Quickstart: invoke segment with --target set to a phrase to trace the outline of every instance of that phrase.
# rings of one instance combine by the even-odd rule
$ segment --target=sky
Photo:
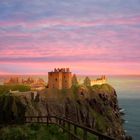
[[[70,67],[74,73],[96,75],[108,74],[113,75],[123,74],[140,75],[140,0],[67,0],[1,0],[0,3],[0,74],[44,74],[56,67]]]

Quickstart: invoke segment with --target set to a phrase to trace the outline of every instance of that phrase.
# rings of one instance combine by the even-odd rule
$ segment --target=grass
[[[30,87],[25,85],[0,85],[0,94],[4,94],[9,92],[9,90],[13,90],[14,91],[19,90],[17,91],[23,92],[30,91]]]
[[[8,126],[1,129],[0,130],[0,140],[67,140],[68,138],[69,137],[67,132],[63,132],[62,129],[55,125],[51,125],[53,124],[46,126],[48,125],[32,124],[26,124],[22,125],[18,125]],[[83,135],[83,130],[79,128],[77,129],[78,135],[81,139]],[[96,140],[96,137],[93,135],[89,133],[88,134],[88,140]]]
[[[67,140],[67,133],[62,132],[60,128],[54,125],[48,125],[50,126],[45,125],[33,124],[25,124],[27,125],[22,125],[8,126],[1,129],[0,130],[0,140]]]
[[[92,134],[87,132],[87,140],[97,140],[97,137],[96,136]],[[78,135],[81,139],[82,139],[82,138],[84,134],[83,130],[79,128],[77,129]]]
[[[113,86],[112,88],[109,84],[103,84],[101,85],[96,85],[92,86],[92,90],[98,93],[99,92],[103,92],[104,93],[105,92],[110,94],[114,92]]]

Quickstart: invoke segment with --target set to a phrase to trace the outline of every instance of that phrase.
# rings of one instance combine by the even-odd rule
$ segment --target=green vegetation
[[[84,85],[87,86],[91,86],[91,79],[90,81],[89,77],[86,77],[84,80]]]
[[[93,85],[92,88],[93,90],[98,91],[101,87],[101,85]]]
[[[63,130],[58,127],[54,125],[48,125],[50,126],[45,125],[33,124],[28,124],[24,125],[20,125],[4,127],[5,128],[0,129],[0,135],[1,133],[0,140],[67,140],[67,133],[63,133],[62,131]]]
[[[64,96],[64,94],[66,94],[68,90],[66,89],[62,89],[58,92]]]
[[[80,98],[79,97],[78,93],[79,89],[80,86],[76,85],[73,85],[71,89],[72,91],[72,98],[76,99]]]
[[[0,85],[0,94],[3,94],[4,92],[4,94],[9,92],[9,90],[13,90],[14,91],[19,90],[17,91],[23,92],[30,91],[30,87],[26,85]]]
[[[111,93],[109,94],[113,93],[114,89],[108,84],[102,84],[101,87],[100,91],[101,90],[102,92]]]
[[[77,86],[78,86],[78,83],[77,76],[74,74],[72,78],[72,85]]]
[[[59,127],[55,125],[52,124],[47,126],[48,125],[32,124],[26,124],[22,125],[18,125],[8,126],[0,129],[0,140],[67,140],[69,136],[68,137],[68,133],[64,131]],[[83,134],[83,130],[81,130],[80,127],[77,131],[78,136],[82,138]],[[88,133],[88,140],[96,140],[96,137],[93,135]]]
[[[18,123],[22,123],[24,121],[25,109],[25,105],[22,104],[20,99],[18,99],[20,98],[9,93],[5,94],[0,94],[0,123],[3,124],[1,123],[6,124],[15,122]]]
[[[79,128],[77,128],[77,135],[76,136],[80,138],[82,140],[83,139],[84,131],[83,129]],[[87,140],[97,140],[97,136],[95,136],[95,135],[88,132],[87,133]],[[75,126],[71,127],[71,132],[74,133],[74,127]],[[67,129],[68,129],[68,128],[67,127]],[[67,139],[68,139],[68,138],[67,137]]]
[[[23,85],[5,85],[0,87],[0,123],[7,124],[14,122],[15,122],[22,125],[17,125],[7,126],[0,129],[0,140],[54,140],[66,140],[68,139],[68,135],[67,133],[62,131],[63,130],[55,125],[48,125],[50,126],[39,124],[23,124],[26,106],[22,102],[22,98],[13,94],[8,93],[9,89],[13,90],[26,91],[30,90],[30,87]],[[63,101],[67,98],[71,99],[70,103],[66,104],[70,107],[74,104],[79,112],[82,114],[86,114],[89,110],[89,114],[94,118],[95,122],[94,126],[97,131],[102,132],[106,132],[107,128],[111,127],[109,122],[107,118],[107,116],[111,116],[111,113],[112,109],[109,104],[109,100],[107,101],[108,105],[104,104],[105,102],[101,99],[100,98],[98,93],[104,93],[109,94],[114,93],[114,90],[110,85],[106,84],[90,86],[88,84],[86,85],[82,85],[74,84],[71,89],[64,89],[60,90],[56,89],[47,89],[44,97],[47,99],[51,98],[56,98],[57,103],[61,103],[63,105]],[[34,102],[29,103],[32,104],[34,108],[40,112],[40,110],[38,106],[39,97],[38,95]],[[95,136],[88,133],[88,140],[96,140]],[[83,136],[83,130],[79,129],[77,129],[78,134],[79,138]],[[75,128],[70,127],[73,129]],[[32,111],[31,114],[32,116]],[[80,114],[79,117],[80,119]]]
[[[114,89],[108,84],[104,84],[100,85],[96,85],[92,86],[92,90],[96,92],[100,92],[109,93],[113,93]]]
[[[96,127],[97,131],[102,132],[106,132],[106,128],[107,128],[109,124],[107,123],[105,117],[98,113],[94,111],[94,116],[96,119]]]

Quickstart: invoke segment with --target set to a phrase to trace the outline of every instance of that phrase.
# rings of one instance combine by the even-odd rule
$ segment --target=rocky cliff
[[[90,87],[81,86],[73,87],[69,90],[55,90],[57,89],[49,90],[45,90],[37,95],[33,95],[27,94],[18,95],[20,98],[22,102],[26,107],[26,111],[25,114],[28,115],[56,115],[70,119],[81,124],[83,124],[94,129],[103,133],[114,137],[120,140],[124,137],[124,130],[123,128],[121,115],[119,111],[119,109],[117,97],[115,90],[111,86],[107,84],[102,84],[104,85],[97,85]]]

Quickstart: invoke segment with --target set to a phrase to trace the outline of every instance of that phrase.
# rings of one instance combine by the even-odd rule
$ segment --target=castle
[[[56,69],[55,67],[54,71],[48,72],[48,86],[46,83],[43,79],[40,78],[35,80],[34,78],[28,77],[25,79],[26,78],[16,77],[12,77],[8,80],[3,83],[6,85],[16,85],[20,84],[27,85],[31,87],[31,90],[41,90],[46,88],[47,86],[50,89],[69,89],[71,88],[73,83],[72,84],[73,79],[72,81],[72,75],[73,77],[72,73],[69,68],[58,68]],[[101,77],[94,80],[93,80],[90,81],[92,87],[94,85],[99,85],[107,83],[107,78],[105,76],[101,76]],[[79,80],[77,82],[81,84],[82,84],[83,80],[82,81],[81,83]]]
[[[72,73],[71,73],[69,68],[60,68],[62,69],[57,68],[57,70],[55,67],[54,71],[50,72],[48,72],[48,87],[52,89],[52,88],[63,89],[67,89],[71,88],[72,84]]]
[[[29,85],[35,82],[35,80],[33,78],[29,77],[26,79],[22,78],[18,76],[13,76],[15,77],[9,77],[11,78],[7,80],[3,83],[6,85],[10,85],[11,83],[11,85],[16,84],[24,84]]]
[[[13,76],[15,77],[11,77],[3,83],[5,84],[3,85],[26,85],[30,86],[31,90],[40,90],[45,89],[46,85],[46,82],[42,79],[41,78],[35,79],[31,77],[23,78],[19,76]]]
[[[101,76],[101,77],[94,80],[91,80],[91,86],[96,85],[101,85],[107,83],[107,79],[106,76]]]
[[[67,89],[71,88],[72,84],[72,73],[71,73],[69,68],[58,68],[56,69],[55,67],[54,71],[50,72],[48,72],[48,88],[53,89],[53,88],[60,89]],[[94,80],[91,80],[91,86],[95,85],[99,85],[107,83],[107,80],[106,76],[101,76],[101,77]]]

